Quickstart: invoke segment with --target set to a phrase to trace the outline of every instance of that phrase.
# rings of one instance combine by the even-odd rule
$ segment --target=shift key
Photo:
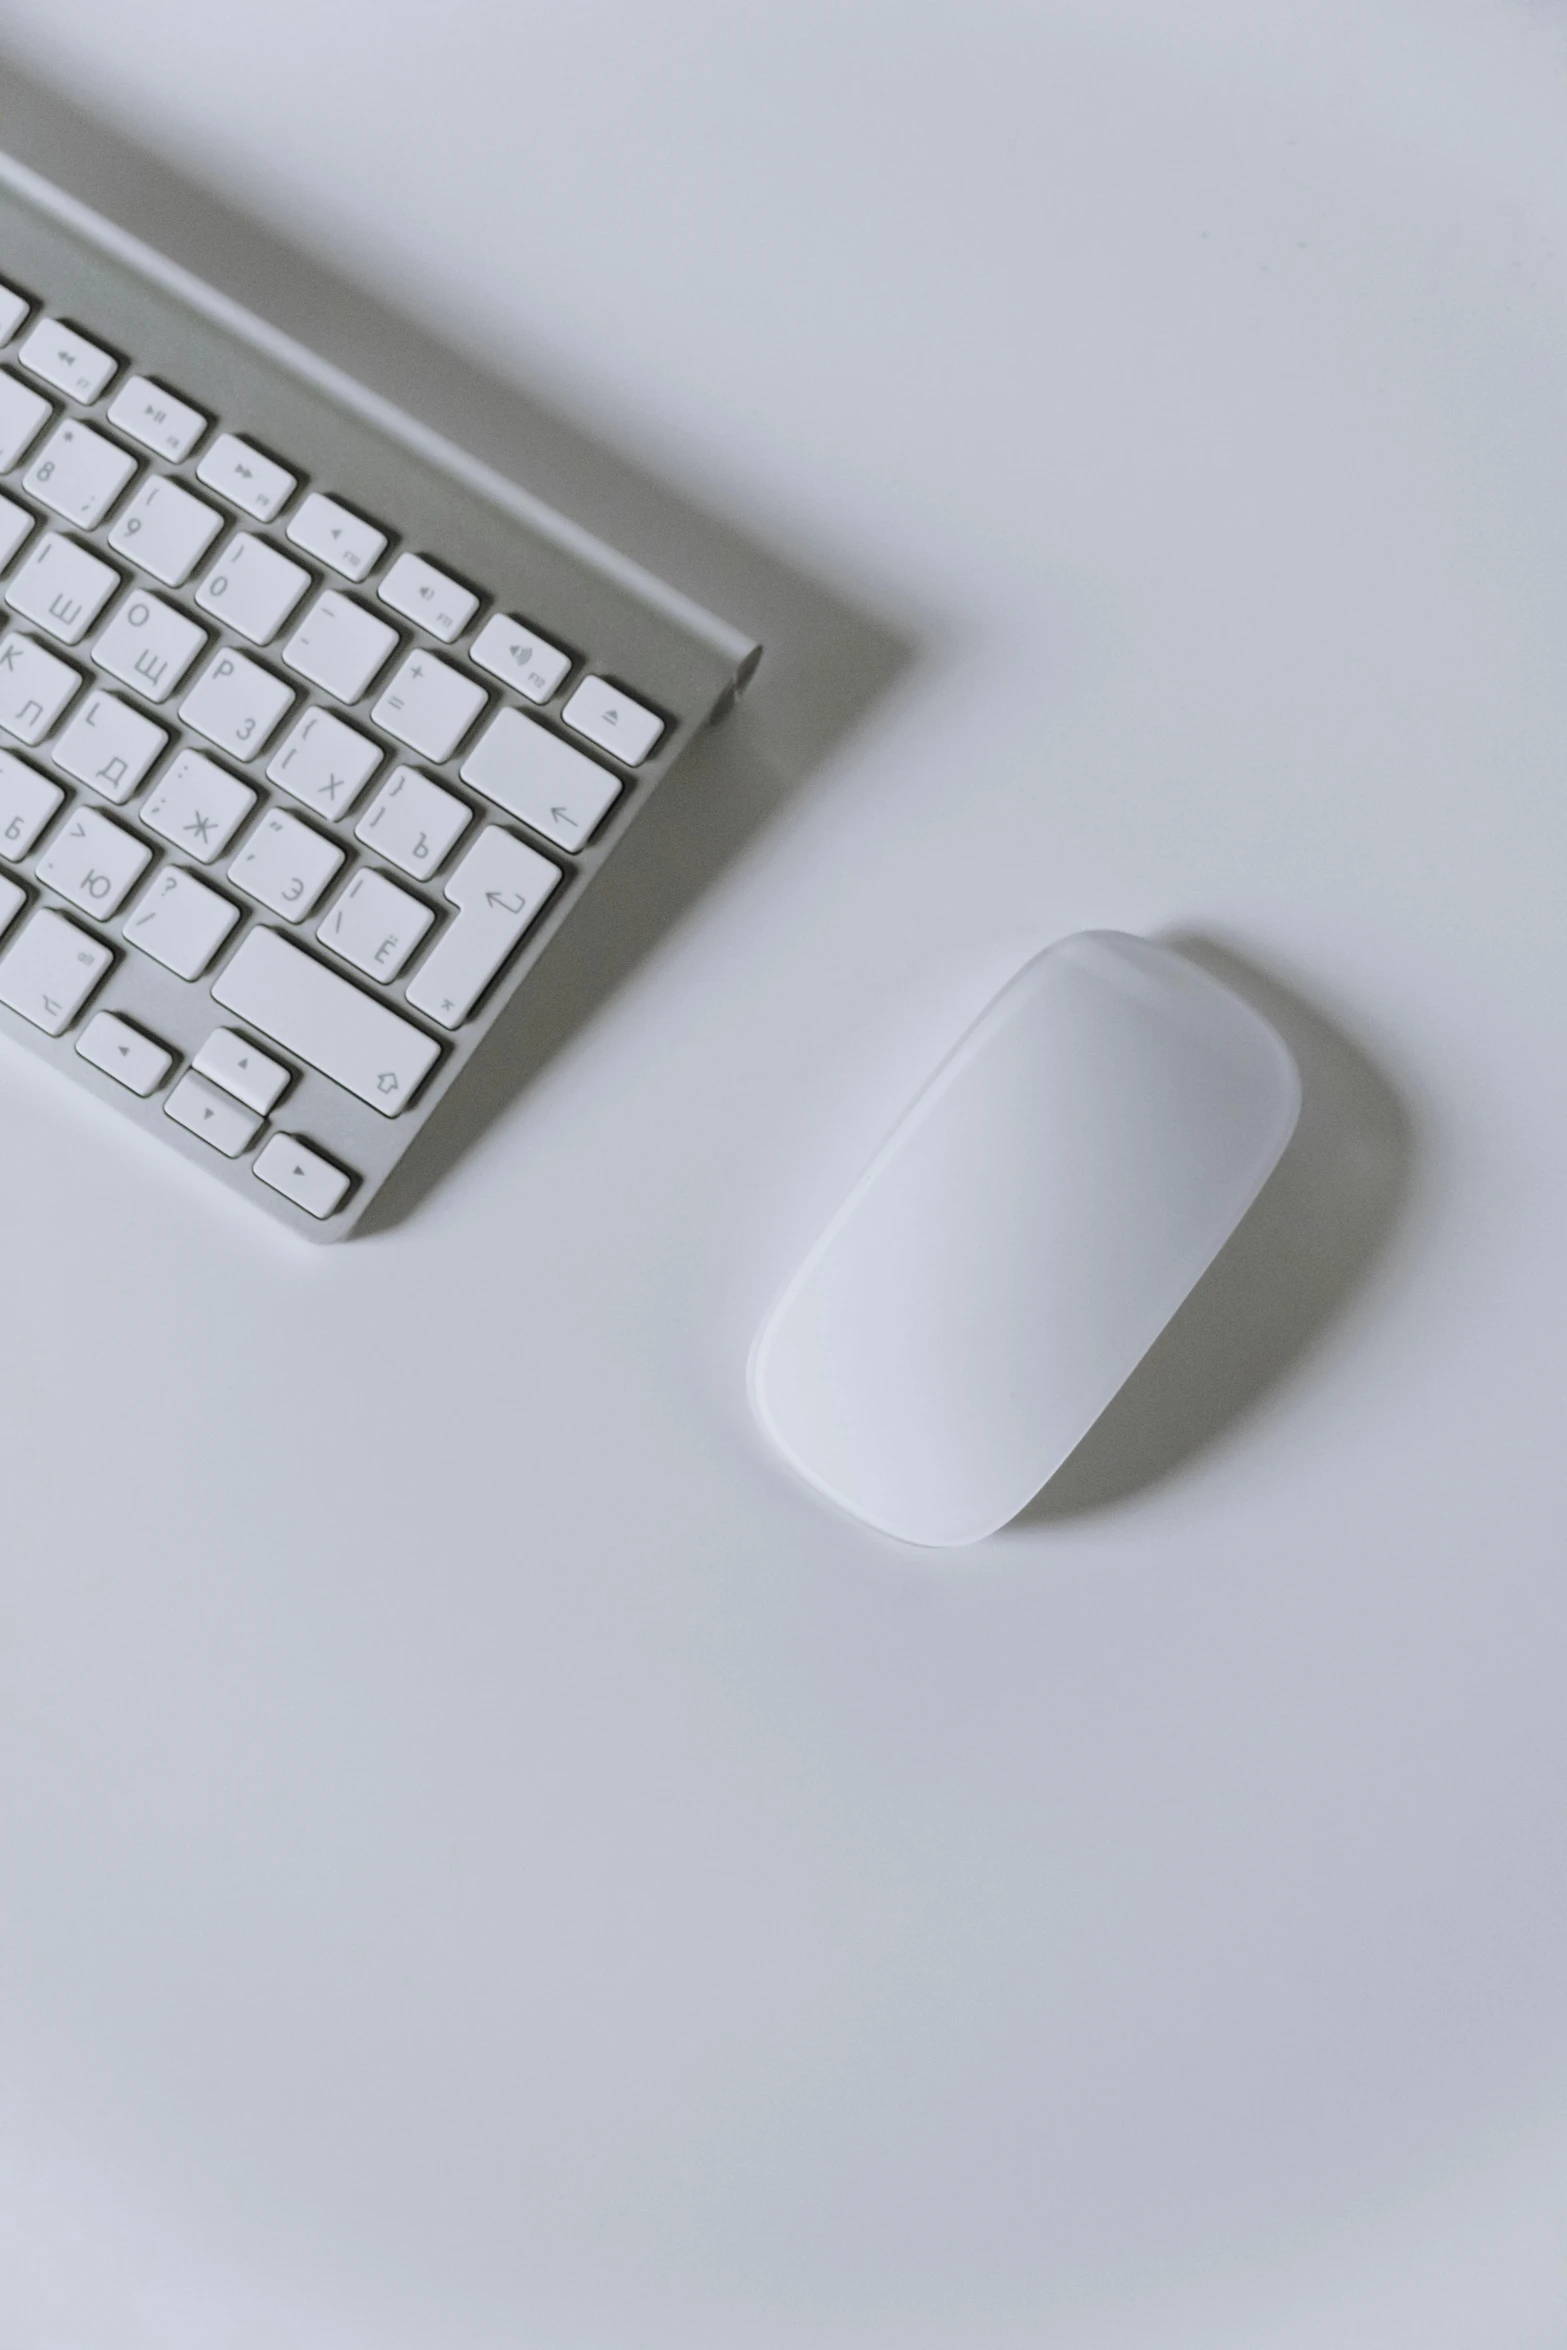
[[[213,1000],[383,1114],[393,1117],[408,1104],[440,1055],[441,1047],[431,1038],[273,930],[253,930],[212,986]]]

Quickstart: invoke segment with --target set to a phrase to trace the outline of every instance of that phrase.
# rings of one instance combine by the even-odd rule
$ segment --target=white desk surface
[[[1567,1300],[1567,16],[1544,0],[885,1],[536,0],[5,0],[0,139],[770,639],[753,700],[668,799],[657,842],[543,999],[539,1065],[406,1222],[363,1245],[309,1252],[8,1048],[0,1056],[0,2335],[31,2350],[1424,2350],[1557,2350],[1567,2334],[1567,1744],[1562,1337]],[[742,1407],[743,1351],[769,1295],[938,1049],[1031,947],[1097,923],[1196,937],[1284,1020],[1308,1072],[1303,1143],[1243,1243],[1029,1520],[966,1560],[926,1561],[826,1517],[765,1459]]]

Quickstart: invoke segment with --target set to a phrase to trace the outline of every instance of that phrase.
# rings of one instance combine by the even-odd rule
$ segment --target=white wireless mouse
[[[1301,1097],[1295,1064],[1277,1032],[1227,987],[1175,952],[1129,935],[1092,931],[1067,938],[1030,961],[997,996],[936,1071],[789,1284],[758,1336],[748,1374],[754,1412],[779,1451],[817,1492],[877,1530],[915,1544],[956,1547],[982,1540],[1022,1508],[1076,1447],[1245,1214],[1291,1137]]]

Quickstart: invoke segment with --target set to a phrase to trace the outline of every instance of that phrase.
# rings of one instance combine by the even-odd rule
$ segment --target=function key
[[[19,362],[26,370],[77,402],[89,403],[97,399],[117,371],[119,360],[58,320],[39,320],[18,351]]]
[[[603,679],[593,676],[584,680],[561,712],[563,724],[608,752],[622,764],[635,767],[643,761],[665,730],[663,720]]]
[[[143,376],[132,376],[117,394],[107,413],[109,422],[144,447],[175,464],[186,459],[209,425],[205,415]]]
[[[419,556],[404,552],[394,563],[379,590],[381,599],[446,643],[454,640],[468,624],[478,607],[479,597]]]
[[[571,657],[508,616],[496,614],[484,625],[469,651],[474,662],[529,700],[541,704],[549,700],[572,666]]]
[[[332,1214],[348,1192],[352,1179],[345,1171],[293,1137],[277,1133],[266,1144],[253,1163],[254,1176],[318,1219]]]
[[[296,544],[355,583],[364,580],[388,544],[386,533],[335,501],[316,491],[307,496],[287,526],[287,536]]]
[[[298,485],[295,475],[235,435],[223,434],[214,442],[197,467],[197,479],[257,520],[272,521]]]
[[[0,283],[0,345],[10,340],[28,314],[31,306],[27,299],[8,285]]]
[[[0,373],[0,470],[8,470],[15,465],[37,436],[45,421],[53,412],[49,403],[38,394],[9,375]]]

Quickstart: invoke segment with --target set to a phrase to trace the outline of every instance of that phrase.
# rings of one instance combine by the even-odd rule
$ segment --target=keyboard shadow
[[[0,147],[752,635],[764,646],[761,668],[735,714],[692,747],[660,790],[657,811],[635,826],[446,1098],[357,1230],[365,1236],[400,1223],[550,1059],[627,978],[754,833],[891,688],[919,651],[913,628],[780,554],[522,387],[449,346],[428,329],[69,101],[0,54]]]
[[[1220,1439],[1282,1384],[1346,1307],[1386,1248],[1409,1199],[1417,1156],[1414,1120],[1390,1080],[1362,1049],[1305,999],[1221,940],[1184,932],[1163,941],[1202,965],[1274,1023],[1296,1058],[1302,1082],[1302,1109],[1294,1138],[1253,1207],[1099,1420],[1013,1524],[1020,1529],[1058,1523],[1106,1510],[1167,1478]]]

